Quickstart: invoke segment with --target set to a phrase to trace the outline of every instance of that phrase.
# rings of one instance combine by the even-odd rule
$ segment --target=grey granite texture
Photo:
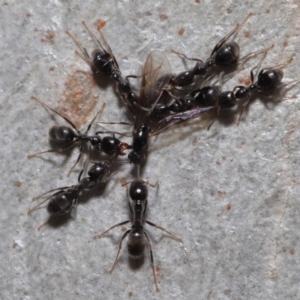
[[[153,183],[159,181],[159,188],[149,188],[149,204],[147,218],[182,237],[183,243],[178,243],[156,229],[145,225],[151,238],[160,292],[155,291],[148,250],[143,264],[137,269],[130,267],[125,242],[116,268],[112,274],[108,272],[115,258],[119,241],[125,227],[116,229],[103,239],[93,240],[93,236],[128,218],[125,188],[121,186],[120,179],[126,177],[130,181],[131,166],[125,162],[104,188],[82,197],[73,217],[67,218],[57,226],[46,225],[38,232],[37,227],[47,220],[47,209],[40,209],[28,216],[26,211],[34,205],[31,198],[51,189],[76,183],[80,165],[68,178],[66,174],[76,159],[79,147],[65,155],[51,153],[28,160],[26,155],[49,148],[48,129],[55,124],[62,124],[61,120],[30,99],[34,95],[61,112],[67,112],[75,123],[84,128],[105,101],[107,106],[99,119],[103,121],[127,121],[125,111],[115,93],[112,82],[108,80],[99,87],[93,81],[89,67],[75,52],[76,46],[64,31],[69,30],[92,52],[94,45],[80,23],[83,19],[96,32],[96,24],[103,26],[102,30],[111,46],[124,74],[135,74],[139,66],[153,49],[164,50],[175,73],[194,65],[169,52],[173,48],[192,57],[207,58],[216,43],[251,11],[253,15],[236,38],[243,55],[270,45],[275,45],[264,62],[264,66],[272,66],[294,57],[294,61],[285,68],[284,83],[299,78],[300,50],[300,7],[297,1],[270,0],[266,1],[89,1],[13,1],[1,2],[0,10],[1,56],[0,80],[1,150],[1,174],[2,208],[0,214],[0,299],[299,299],[300,265],[300,214],[299,145],[300,139],[299,84],[287,91],[295,97],[275,105],[255,99],[244,113],[240,125],[236,126],[236,119],[229,123],[225,119],[218,121],[207,131],[207,124],[200,120],[177,128],[152,139],[149,158],[142,178]],[[250,61],[245,70],[230,80],[224,88],[247,82],[250,69],[258,62],[257,58]],[[124,131],[124,127],[114,125],[115,130]]]

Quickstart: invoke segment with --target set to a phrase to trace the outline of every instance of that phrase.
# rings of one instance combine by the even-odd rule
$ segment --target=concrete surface
[[[88,66],[75,53],[76,46],[64,31],[69,30],[92,52],[94,46],[80,23],[84,19],[96,33],[95,25],[103,26],[102,30],[111,46],[124,74],[134,74],[149,52],[155,49],[165,50],[174,72],[180,72],[192,64],[184,65],[181,59],[169,52],[173,48],[193,57],[206,58],[216,43],[252,10],[254,14],[236,38],[243,55],[274,43],[275,47],[268,55],[264,65],[272,66],[293,57],[294,61],[285,70],[284,82],[299,78],[300,44],[299,4],[294,1],[159,1],[154,2],[128,1],[29,1],[9,1],[1,3],[1,67],[0,71],[1,109],[1,141],[2,149],[1,172],[2,207],[0,215],[0,261],[0,299],[299,299],[300,264],[299,143],[300,139],[299,84],[287,93],[297,98],[266,107],[259,99],[251,103],[239,126],[234,123],[216,122],[208,132],[201,121],[178,128],[152,140],[149,159],[143,177],[153,183],[159,181],[159,189],[149,188],[149,204],[147,218],[183,238],[183,244],[164,236],[159,230],[145,226],[151,237],[160,292],[155,291],[148,251],[143,265],[137,269],[130,267],[125,243],[118,263],[112,275],[107,272],[113,263],[124,228],[116,229],[103,239],[93,240],[93,235],[100,233],[114,224],[127,219],[126,189],[120,185],[120,179],[131,173],[132,167],[125,162],[104,189],[82,197],[73,218],[66,218],[58,226],[48,225],[38,232],[37,227],[47,220],[47,209],[40,209],[28,216],[26,211],[34,206],[33,197],[53,188],[75,184],[80,166],[68,179],[66,175],[77,156],[78,147],[66,155],[50,154],[28,160],[28,154],[49,148],[48,129],[55,124],[64,123],[30,99],[34,95],[61,112],[68,112],[75,123],[82,126],[93,117],[104,101],[107,105],[100,121],[127,120],[122,105],[113,91],[113,85],[108,79],[100,88],[94,83]],[[245,71],[235,76],[227,85],[228,89],[248,79],[250,69],[257,63],[255,59],[249,62]],[[115,126],[116,130],[124,130],[123,126]]]

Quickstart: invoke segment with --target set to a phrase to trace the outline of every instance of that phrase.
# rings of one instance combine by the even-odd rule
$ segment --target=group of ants
[[[110,273],[114,270],[121,250],[123,240],[128,236],[127,248],[131,258],[136,259],[143,257],[145,247],[149,248],[152,269],[156,290],[159,291],[155,270],[152,248],[149,237],[144,228],[145,223],[159,229],[177,241],[182,239],[165,229],[145,219],[147,205],[148,185],[155,186],[141,179],[141,170],[146,161],[149,139],[176,125],[202,116],[213,111],[216,119],[219,114],[220,110],[227,109],[231,110],[239,105],[240,109],[239,122],[243,111],[254,94],[273,99],[274,92],[298,81],[282,84],[283,74],[282,69],[291,62],[292,58],[279,65],[261,69],[261,65],[273,45],[240,58],[240,46],[232,40],[253,13],[249,13],[243,22],[237,24],[234,29],[218,42],[212,51],[210,57],[205,61],[195,58],[189,58],[185,55],[176,51],[171,50],[185,60],[195,61],[195,65],[192,69],[176,74],[171,73],[167,60],[163,52],[155,51],[149,53],[140,75],[131,75],[124,77],[109,45],[99,29],[100,39],[96,37],[83,21],[83,25],[97,46],[90,56],[87,51],[69,31],[66,32],[73,40],[79,49],[76,53],[89,65],[94,75],[108,76],[115,84],[115,90],[125,106],[128,114],[132,120],[133,128],[132,132],[127,134],[122,133],[98,131],[93,135],[88,134],[98,115],[104,110],[105,102],[85,131],[81,132],[71,121],[34,96],[32,99],[64,119],[69,125],[53,126],[49,131],[49,139],[59,146],[53,149],[36,153],[28,156],[30,158],[47,152],[61,152],[72,148],[75,144],[80,143],[80,153],[69,173],[73,170],[76,164],[80,161],[85,144],[89,147],[89,155],[92,147],[96,152],[106,154],[109,159],[99,162],[91,161],[90,156],[86,160],[75,185],[53,189],[33,199],[45,198],[42,202],[28,211],[28,215],[40,207],[48,201],[47,209],[50,217],[68,214],[76,207],[79,197],[83,191],[89,190],[101,183],[105,183],[112,176],[112,168],[118,157],[126,155],[125,151],[130,150],[128,157],[129,161],[136,169],[136,179],[130,182],[123,182],[127,189],[127,201],[132,218],[114,225],[99,235],[94,236],[94,239],[101,238],[111,230],[131,222],[132,226],[123,235],[120,241],[118,251]],[[231,91],[222,91],[222,84],[242,69],[245,61],[261,55],[260,61],[250,72],[251,83],[246,86],[242,85],[236,86]],[[140,89],[138,95],[128,78],[136,78],[140,80]],[[132,138],[131,144],[125,143],[114,136],[118,135]],[[212,84],[207,84],[217,74],[218,80]],[[236,68],[235,72],[224,73],[229,69]],[[111,135],[100,137],[107,132]],[[88,163],[92,166],[87,169]],[[47,222],[38,227],[44,226]],[[86,172],[87,176],[83,177]]]

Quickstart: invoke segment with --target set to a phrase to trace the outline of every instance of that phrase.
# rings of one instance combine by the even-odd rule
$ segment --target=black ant
[[[118,156],[125,156],[124,150],[128,149],[128,144],[122,142],[118,139],[113,136],[106,136],[102,138],[98,135],[99,132],[92,136],[88,135],[90,129],[97,116],[102,112],[105,106],[105,102],[99,111],[89,124],[85,132],[83,133],[77,129],[75,125],[68,119],[44,103],[36,97],[30,97],[46,108],[50,110],[58,115],[71,125],[71,127],[63,126],[54,126],[50,128],[49,132],[49,136],[51,140],[57,143],[67,145],[66,147],[58,149],[52,149],[44,151],[29,155],[28,156],[29,159],[37,155],[50,152],[62,152],[73,147],[76,142],[81,142],[80,153],[75,164],[72,167],[69,172],[69,175],[80,159],[82,154],[84,143],[88,142],[99,151],[107,154],[114,158]]]
[[[198,106],[210,106],[214,105],[218,110],[218,114],[221,109],[235,107],[238,103],[239,100],[246,100],[243,104],[238,123],[239,122],[244,109],[248,104],[253,93],[257,93],[263,96],[270,98],[275,91],[285,86],[296,82],[297,80],[287,84],[282,84],[283,74],[282,68],[291,63],[293,59],[291,58],[284,63],[271,67],[260,70],[261,64],[267,55],[267,51],[266,51],[257,66],[252,69],[250,73],[251,80],[251,84],[247,86],[237,86],[231,91],[227,91],[221,92],[222,82],[220,86],[208,86],[193,92],[193,94],[195,101]],[[257,80],[255,81],[254,69],[258,70]]]
[[[126,224],[130,222],[132,223],[131,229],[127,230],[122,237],[119,244],[119,248],[113,265],[109,272],[112,273],[117,263],[120,252],[122,245],[122,243],[126,236],[128,236],[128,240],[127,247],[130,258],[137,259],[143,257],[145,248],[147,245],[149,248],[152,268],[155,286],[157,291],[159,291],[155,272],[154,261],[151,243],[148,235],[144,228],[144,223],[146,223],[165,232],[166,233],[177,241],[182,242],[182,239],[176,236],[167,230],[151,222],[144,219],[144,217],[147,207],[147,201],[148,190],[144,181],[140,180],[136,180],[131,183],[129,191],[129,195],[127,198],[129,209],[132,215],[132,219],[117,224],[113,226],[99,235],[95,235],[94,239],[102,238],[106,233],[115,228]],[[129,198],[130,197],[133,203],[132,205]],[[129,184],[126,183],[122,185]]]
[[[251,53],[239,60],[240,52],[239,45],[235,42],[227,42],[228,39],[235,34],[237,34],[242,27],[246,22],[253,14],[250,12],[241,24],[238,23],[232,31],[227,34],[224,38],[222,38],[214,48],[209,58],[204,62],[202,60],[194,58],[189,58],[185,55],[174,50],[172,52],[187,60],[197,61],[195,67],[191,70],[183,72],[174,77],[171,81],[172,85],[181,87],[188,86],[194,83],[194,76],[198,76],[205,77],[209,69],[211,69],[213,66],[224,67],[236,64],[239,61],[244,60],[256,55],[255,53]]]
[[[91,37],[98,48],[94,50],[90,56],[87,51],[75,37],[68,31],[66,32],[73,40],[82,53],[76,52],[91,68],[94,75],[99,73],[111,77],[116,83],[117,89],[117,93],[119,93],[126,107],[130,112],[134,111],[133,103],[137,100],[137,95],[133,91],[130,84],[128,78],[136,78],[136,76],[132,75],[127,76],[124,78],[121,73],[119,66],[111,48],[105,38],[101,30],[99,30],[102,42],[98,39],[96,37],[88,27],[84,21],[81,22]]]
[[[148,56],[144,65],[141,76],[142,80],[141,83],[140,94],[137,100],[134,104],[136,107],[136,114],[134,115],[135,121],[133,132],[133,140],[132,145],[128,147],[133,149],[128,156],[131,163],[137,165],[137,169],[138,179],[140,176],[140,166],[145,163],[147,155],[149,137],[154,136],[166,130],[176,124],[179,120],[170,119],[166,118],[157,124],[157,122],[153,122],[151,117],[156,113],[158,104],[162,99],[167,86],[169,84],[171,76],[170,73],[170,66],[168,60],[162,52],[158,51],[153,51]],[[209,109],[205,108],[197,111],[198,116]]]
[[[82,191],[91,189],[97,184],[106,182],[111,174],[112,162],[108,160],[101,162],[92,162],[93,164],[88,171],[88,177],[81,178],[83,171],[83,169],[80,173],[78,177],[78,184],[72,186],[66,187],[56,188],[34,198],[32,200],[37,200],[46,195],[52,193],[46,199],[33,208],[28,211],[28,215],[39,208],[43,204],[48,201],[47,210],[50,216],[64,215],[69,213],[77,204],[79,195]],[[48,222],[42,224],[38,229],[44,226]]]
[[[299,81],[299,79],[286,84],[282,84],[283,74],[282,68],[283,68],[294,60],[291,58],[286,62],[276,66],[265,68],[259,71],[261,65],[267,54],[266,50],[263,56],[257,66],[252,69],[250,73],[251,79],[251,84],[248,86],[237,86],[231,91],[227,91],[221,92],[223,81],[223,75],[221,72],[219,80],[222,84],[208,86],[198,89],[186,96],[178,99],[172,105],[157,107],[158,108],[152,111],[158,116],[161,114],[179,111],[183,110],[183,112],[168,116],[160,121],[159,124],[169,123],[169,127],[187,120],[198,117],[203,112],[201,108],[206,108],[209,110],[214,107],[216,108],[219,114],[220,110],[236,107],[239,100],[247,100],[243,103],[238,122],[239,123],[241,116],[246,105],[248,104],[253,93],[257,93],[270,98],[275,91],[283,87]],[[185,110],[185,105],[187,102],[191,106],[200,107],[186,111]],[[257,81],[255,81],[254,69],[258,69]],[[209,129],[213,122],[207,127]]]
[[[128,155],[130,162],[138,166],[138,178],[140,171],[140,166],[145,163],[147,154],[148,144],[148,139],[151,132],[150,121],[149,117],[152,111],[162,97],[164,90],[164,88],[169,81],[169,77],[165,75],[166,68],[169,68],[169,64],[164,54],[159,51],[153,51],[148,56],[142,70],[140,94],[136,102],[134,103],[136,110],[134,117],[135,119],[133,133],[133,141],[132,146],[133,150]]]

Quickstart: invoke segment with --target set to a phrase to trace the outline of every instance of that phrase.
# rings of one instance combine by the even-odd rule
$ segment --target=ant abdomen
[[[53,141],[60,142],[69,142],[73,141],[76,136],[76,135],[73,129],[69,127],[65,126],[54,126],[50,128],[49,132],[49,136]]]
[[[143,231],[142,231],[138,229],[133,229],[130,233],[128,240],[127,246],[128,252],[131,258],[136,259],[137,259],[141,258],[144,254],[146,243]]]
[[[257,84],[259,87],[260,88],[264,90],[274,89],[275,88],[280,84],[283,77],[283,71],[279,69],[262,69],[258,76]]]
[[[49,202],[47,208],[49,214],[52,215],[57,215],[66,214],[72,209],[73,205],[73,201],[74,197],[73,193],[69,192],[62,192],[52,198]]]
[[[221,46],[215,54],[214,63],[218,66],[226,66],[237,63],[238,59],[239,59],[240,51],[239,45],[235,42],[229,42]]]

